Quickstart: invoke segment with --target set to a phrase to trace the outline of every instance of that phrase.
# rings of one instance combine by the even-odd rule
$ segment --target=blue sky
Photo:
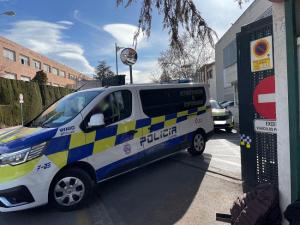
[[[82,72],[92,74],[97,62],[101,60],[106,60],[109,65],[115,70],[115,64],[114,43],[117,42],[120,46],[127,47],[131,47],[133,35],[135,31],[139,13],[139,3],[126,9],[122,7],[117,8],[114,0],[19,0],[0,0],[1,10],[14,10],[18,15],[14,17],[1,17],[0,24],[1,29],[0,34],[14,41]],[[161,16],[155,13],[153,17],[153,25],[150,39],[142,36],[139,37],[138,50],[139,58],[137,63],[134,67],[134,80],[137,82],[149,82],[152,74],[158,73],[157,57],[159,56],[160,52],[168,47],[168,36],[167,31],[162,29],[162,20]],[[248,7],[252,0],[244,5],[241,10],[234,0],[194,0],[198,8],[211,27],[216,30],[220,37],[243,12]],[[124,74],[128,72],[128,68],[119,62],[119,71]]]

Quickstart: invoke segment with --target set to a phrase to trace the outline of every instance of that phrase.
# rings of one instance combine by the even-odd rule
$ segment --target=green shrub
[[[48,81],[47,74],[42,70],[38,71],[37,70],[35,77],[31,80],[35,82],[36,82],[40,85],[46,85]]]
[[[42,100],[42,103],[44,107],[45,108],[52,104],[54,102],[68,94],[71,93],[71,90],[66,88],[58,87],[47,86],[41,85],[40,88]]]
[[[21,92],[24,97],[23,111],[24,121],[29,121],[36,117],[45,107],[47,107],[58,99],[70,93],[72,91],[69,89],[61,88],[42,85],[41,86],[36,82],[26,82],[14,80],[10,80],[2,78],[0,78],[0,127],[7,126],[13,126],[21,124],[21,111],[19,101],[19,96]]]
[[[9,105],[12,100],[12,93],[13,91],[10,80],[2,78],[0,78],[0,105]]]

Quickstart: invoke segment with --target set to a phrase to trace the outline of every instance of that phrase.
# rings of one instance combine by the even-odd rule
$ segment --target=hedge
[[[60,98],[71,92],[71,90],[66,88],[47,86],[40,86],[35,82],[25,82],[17,80],[12,80],[0,78],[0,128],[7,126],[13,126],[21,124],[21,115],[19,100],[19,94],[22,93],[24,97],[23,112],[24,117],[24,121],[30,121],[35,117],[45,108]]]

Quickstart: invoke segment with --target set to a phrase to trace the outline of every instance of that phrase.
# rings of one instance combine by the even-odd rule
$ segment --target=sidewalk
[[[242,188],[241,184],[233,181],[227,180],[217,176],[207,173],[204,178],[202,182],[198,192],[189,208],[182,218],[175,223],[178,225],[218,225],[227,224],[229,223],[217,222],[216,219],[216,213],[223,213],[228,214],[231,206],[238,195],[242,194]]]

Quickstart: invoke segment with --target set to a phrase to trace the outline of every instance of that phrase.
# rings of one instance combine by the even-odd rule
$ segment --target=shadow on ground
[[[234,130],[233,132],[229,133],[222,129],[215,129],[214,134],[211,139],[213,140],[222,138],[226,137],[226,140],[238,146],[240,145],[240,137],[239,133],[236,133],[238,132]]]
[[[25,211],[5,214],[0,214],[0,225],[41,225],[87,225],[91,224],[96,225],[124,224],[133,225],[146,225],[159,224],[170,225],[175,223],[186,213],[198,192],[205,174],[205,170],[209,167],[209,156],[194,158],[190,156],[193,161],[197,160],[201,165],[201,169],[194,165],[195,163],[188,165],[171,158],[162,160],[132,172],[102,183],[96,186],[93,197],[89,206],[82,210],[71,212],[59,212],[48,206],[38,208]]]

